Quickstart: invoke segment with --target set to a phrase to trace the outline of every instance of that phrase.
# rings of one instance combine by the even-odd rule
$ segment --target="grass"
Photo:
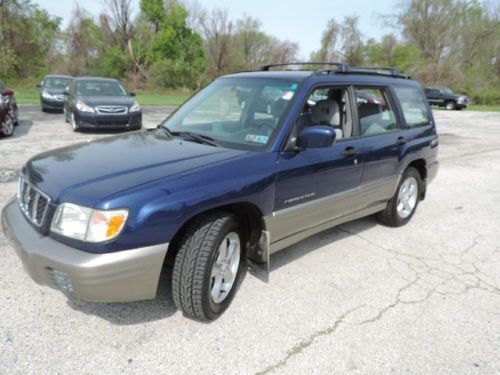
[[[500,112],[500,105],[470,105],[467,109],[467,110],[478,111],[487,111]]]
[[[192,95],[192,92],[187,90],[174,90],[152,91],[146,91],[138,90],[136,99],[142,106],[179,106]],[[24,85],[20,87],[13,86],[13,91],[14,89],[16,99],[18,104],[31,104],[38,105],[40,101],[39,96],[39,89],[34,86],[30,87]]]
[[[13,88],[15,95],[16,100],[18,104],[39,104],[40,100],[39,99],[39,92],[38,88],[34,87],[32,88]]]

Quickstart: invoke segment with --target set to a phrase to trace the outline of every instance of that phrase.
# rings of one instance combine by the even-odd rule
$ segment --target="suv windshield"
[[[59,89],[64,90],[68,85],[71,81],[71,79],[69,78],[57,78],[54,77],[50,78],[46,78],[43,84],[44,88],[51,89]]]
[[[448,88],[444,88],[443,90],[445,93],[453,95],[454,94],[452,90]]]
[[[266,148],[279,128],[289,103],[293,98],[299,83],[283,80],[236,78],[224,78],[217,80],[201,91],[186,103],[162,124],[172,133],[178,133],[187,132],[208,137],[224,147],[248,150],[262,150]]]
[[[76,83],[76,92],[78,96],[127,96],[128,94],[126,90],[120,83],[111,81],[81,81]]]

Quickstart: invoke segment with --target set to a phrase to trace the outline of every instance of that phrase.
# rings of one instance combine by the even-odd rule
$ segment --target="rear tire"
[[[422,189],[422,181],[419,173],[414,167],[409,167],[403,174],[395,194],[388,204],[385,210],[378,214],[378,219],[384,224],[393,227],[398,227],[404,225],[410,221],[415,212],[419,202]]]
[[[240,225],[233,215],[225,212],[214,212],[199,216],[189,226],[178,243],[178,250],[174,264],[172,284],[173,299],[177,307],[186,315],[199,320],[212,320],[217,318],[227,309],[235,294],[241,270],[241,263],[244,253],[244,242]]]

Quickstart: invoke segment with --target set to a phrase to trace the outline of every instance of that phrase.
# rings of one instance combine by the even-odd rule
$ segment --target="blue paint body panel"
[[[76,145],[40,154],[29,161],[23,171],[29,181],[52,199],[49,215],[53,214],[57,205],[66,202],[100,209],[129,208],[129,216],[123,232],[110,243],[91,244],[50,233],[47,225],[41,232],[73,247],[94,253],[106,253],[170,242],[182,225],[199,213],[233,203],[249,203],[256,207],[263,216],[294,205],[293,198],[302,197],[300,203],[360,188],[382,179],[397,178],[412,161],[423,159],[427,167],[428,180],[433,178],[437,169],[437,138],[434,121],[429,108],[431,121],[428,125],[412,128],[406,128],[402,116],[398,116],[401,129],[387,134],[338,140],[332,147],[304,150],[299,152],[283,151],[285,143],[305,100],[313,88],[319,85],[338,85],[345,88],[354,85],[367,85],[389,87],[394,85],[420,87],[415,81],[388,77],[356,75],[336,75],[314,76],[307,72],[260,72],[231,75],[249,79],[266,77],[292,79],[299,83],[296,95],[272,144],[262,152],[247,151],[218,147],[192,142],[171,136],[162,129],[125,134]],[[355,162],[343,154],[348,147],[353,147],[358,151]],[[407,141],[404,145],[396,146],[397,139],[403,135]],[[359,205],[366,204],[360,199]]]

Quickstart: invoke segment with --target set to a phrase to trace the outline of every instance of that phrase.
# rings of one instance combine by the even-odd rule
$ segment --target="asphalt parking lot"
[[[500,367],[500,113],[435,111],[440,139],[440,170],[412,221],[406,226],[397,229],[384,227],[372,218],[362,219],[321,233],[272,256],[270,274],[247,272],[231,307],[219,320],[206,324],[185,318],[173,305],[168,272],[163,276],[157,299],[143,302],[102,304],[69,299],[57,291],[36,285],[23,270],[21,263],[4,236],[0,233],[0,374],[72,374],[156,373],[253,374],[258,373],[381,374],[499,374]],[[107,136],[111,134],[73,133],[60,114],[42,114],[36,106],[20,106],[21,123],[12,139],[0,139],[0,208],[15,194],[17,172],[26,160],[40,152],[78,142]],[[173,109],[144,108],[144,126],[153,127]]]

